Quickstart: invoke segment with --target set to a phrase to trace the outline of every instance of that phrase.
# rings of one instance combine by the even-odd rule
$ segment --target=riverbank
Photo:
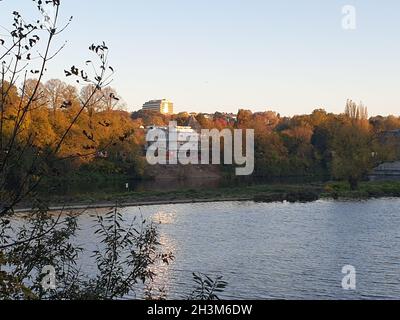
[[[326,198],[340,199],[344,199],[363,200],[373,198],[396,197],[400,197],[400,181],[368,181],[364,182],[361,182],[357,190],[351,190],[348,184],[344,182],[332,182],[325,184],[324,191],[320,196]]]
[[[65,207],[69,209],[102,208],[113,206],[117,204],[124,206],[139,206],[192,203],[233,201],[278,202],[311,202],[320,199],[333,199],[344,200],[348,199],[357,200],[363,200],[371,198],[394,197],[400,197],[400,181],[392,182],[362,182],[357,190],[350,190],[347,183],[338,182],[318,183],[296,184],[269,184],[245,186],[239,186],[211,189],[207,188],[201,189],[186,189],[170,191],[143,191],[109,192],[81,193],[72,197],[56,195],[48,196],[43,199],[49,206],[52,210],[59,210]],[[18,209],[29,208],[28,202],[19,207]]]

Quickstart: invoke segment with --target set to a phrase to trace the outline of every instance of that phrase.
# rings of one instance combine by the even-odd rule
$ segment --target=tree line
[[[399,159],[400,155],[399,145],[400,141],[395,135],[386,134],[400,129],[400,118],[392,115],[384,117],[378,116],[369,118],[366,106],[347,100],[343,114],[329,113],[323,109],[317,109],[308,115],[296,115],[292,117],[282,117],[278,113],[271,111],[253,113],[252,111],[243,109],[239,111],[236,118],[219,112],[210,117],[200,113],[195,118],[202,128],[209,129],[216,128],[220,130],[226,128],[255,129],[255,171],[254,176],[270,178],[277,177],[294,177],[317,176],[347,181],[352,189],[356,189],[359,182],[367,176],[371,169],[380,163]],[[148,125],[152,124],[165,125],[172,119],[183,125],[188,122],[191,115],[183,113],[173,116],[165,116],[155,113],[151,114],[142,111],[133,113],[132,117]]]
[[[396,138],[385,138],[385,133],[400,129],[400,118],[393,116],[368,118],[368,112],[365,106],[348,100],[342,114],[329,113],[323,109],[317,109],[308,115],[296,115],[292,117],[283,117],[272,111],[254,113],[248,110],[239,110],[236,118],[217,112],[211,116],[200,113],[195,116],[195,120],[202,129],[255,129],[255,176],[268,178],[283,177],[321,176],[347,181],[354,190],[361,179],[365,178],[372,168],[381,162],[399,159],[398,142]],[[57,155],[58,161],[51,168],[53,178],[66,173],[71,174],[78,172],[109,174],[123,174],[135,178],[146,178],[147,166],[144,153],[145,135],[144,128],[152,125],[167,126],[170,121],[177,121],[179,125],[186,125],[194,115],[184,112],[173,115],[166,115],[156,112],[142,110],[130,113],[115,90],[108,87],[89,97],[94,88],[92,84],[84,86],[80,90],[59,80],[51,80],[42,84],[33,79],[25,82],[25,94],[30,97],[34,87],[38,87],[28,114],[23,121],[23,131],[19,138],[19,145],[23,145],[30,139],[32,151],[24,154],[24,158],[47,149],[53,149],[85,101],[87,105],[68,133]],[[7,125],[17,117],[18,105],[23,98],[18,88],[14,85],[3,104],[5,122],[2,131],[2,140],[6,141],[12,134],[12,126]],[[19,188],[18,179],[26,169],[23,164],[26,159],[19,159],[20,163],[7,181],[11,188]],[[3,83],[2,91],[6,90],[7,83]]]

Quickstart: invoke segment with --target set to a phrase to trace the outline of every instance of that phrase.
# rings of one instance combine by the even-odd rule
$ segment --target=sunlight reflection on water
[[[222,275],[229,284],[222,298],[245,299],[351,299],[400,298],[400,222],[400,199],[381,199],[358,202],[321,201],[304,204],[275,203],[269,204],[258,204],[250,202],[209,203],[154,206],[123,209],[124,217],[129,223],[138,214],[159,226],[161,244],[165,251],[173,251],[175,258],[171,265],[155,265],[156,274],[154,287],[164,288],[169,298],[183,298],[192,291],[192,272],[203,272],[212,276]],[[341,287],[342,267],[349,263],[357,268],[357,291],[344,291]],[[94,221],[87,215],[80,217],[80,240],[87,247],[95,247],[97,241],[84,232]],[[89,259],[83,261],[86,270],[91,271]]]

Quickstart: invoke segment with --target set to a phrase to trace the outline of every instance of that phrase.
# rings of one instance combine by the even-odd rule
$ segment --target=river
[[[381,199],[364,201],[319,201],[305,204],[236,202],[136,207],[121,209],[128,224],[134,216],[141,215],[159,225],[160,239],[165,249],[173,251],[175,259],[170,265],[157,268],[156,286],[164,288],[169,298],[183,298],[193,289],[192,272],[200,272],[213,276],[222,275],[229,284],[221,298],[228,299],[400,299],[400,199]],[[89,231],[93,223],[93,217],[87,214],[80,217],[81,232],[78,239],[88,247],[97,246]],[[346,264],[356,268],[356,290],[345,291],[342,287],[342,269]],[[90,260],[83,260],[84,268],[89,273],[92,267]]]

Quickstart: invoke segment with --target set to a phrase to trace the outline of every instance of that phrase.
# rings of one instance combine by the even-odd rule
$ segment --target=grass
[[[325,187],[325,191],[320,195],[323,197],[327,197],[337,199],[343,198],[346,199],[367,199],[371,198],[392,197],[400,197],[400,181],[382,181],[376,182],[371,181],[360,183],[358,190],[351,190],[348,184],[343,182],[328,183]]]
[[[364,182],[360,183],[359,189],[354,191],[350,189],[349,185],[344,182],[312,183],[298,184],[268,184],[248,186],[241,186],[227,187],[215,189],[206,189],[198,190],[192,189],[172,191],[157,191],[109,192],[81,193],[72,197],[57,195],[51,196],[44,200],[48,201],[51,205],[58,206],[63,203],[73,205],[94,204],[137,203],[171,203],[175,202],[238,200],[246,200],[260,202],[280,202],[284,201],[295,202],[303,202],[314,201],[318,199],[354,199],[359,200],[372,198],[391,197],[400,197],[400,181],[398,182]]]
[[[238,186],[213,189],[205,189],[199,190],[195,189],[191,189],[172,191],[144,191],[104,192],[100,191],[93,193],[80,193],[70,197],[62,195],[53,195],[44,200],[48,202],[52,205],[59,205],[60,203],[77,204],[113,203],[117,202],[122,203],[149,202],[165,202],[199,200],[251,200],[267,202],[284,201],[284,200],[293,201],[305,201],[309,199],[316,200],[323,191],[323,184],[306,184],[302,185],[284,184],[280,185],[273,184],[269,185],[259,185],[238,187]]]

